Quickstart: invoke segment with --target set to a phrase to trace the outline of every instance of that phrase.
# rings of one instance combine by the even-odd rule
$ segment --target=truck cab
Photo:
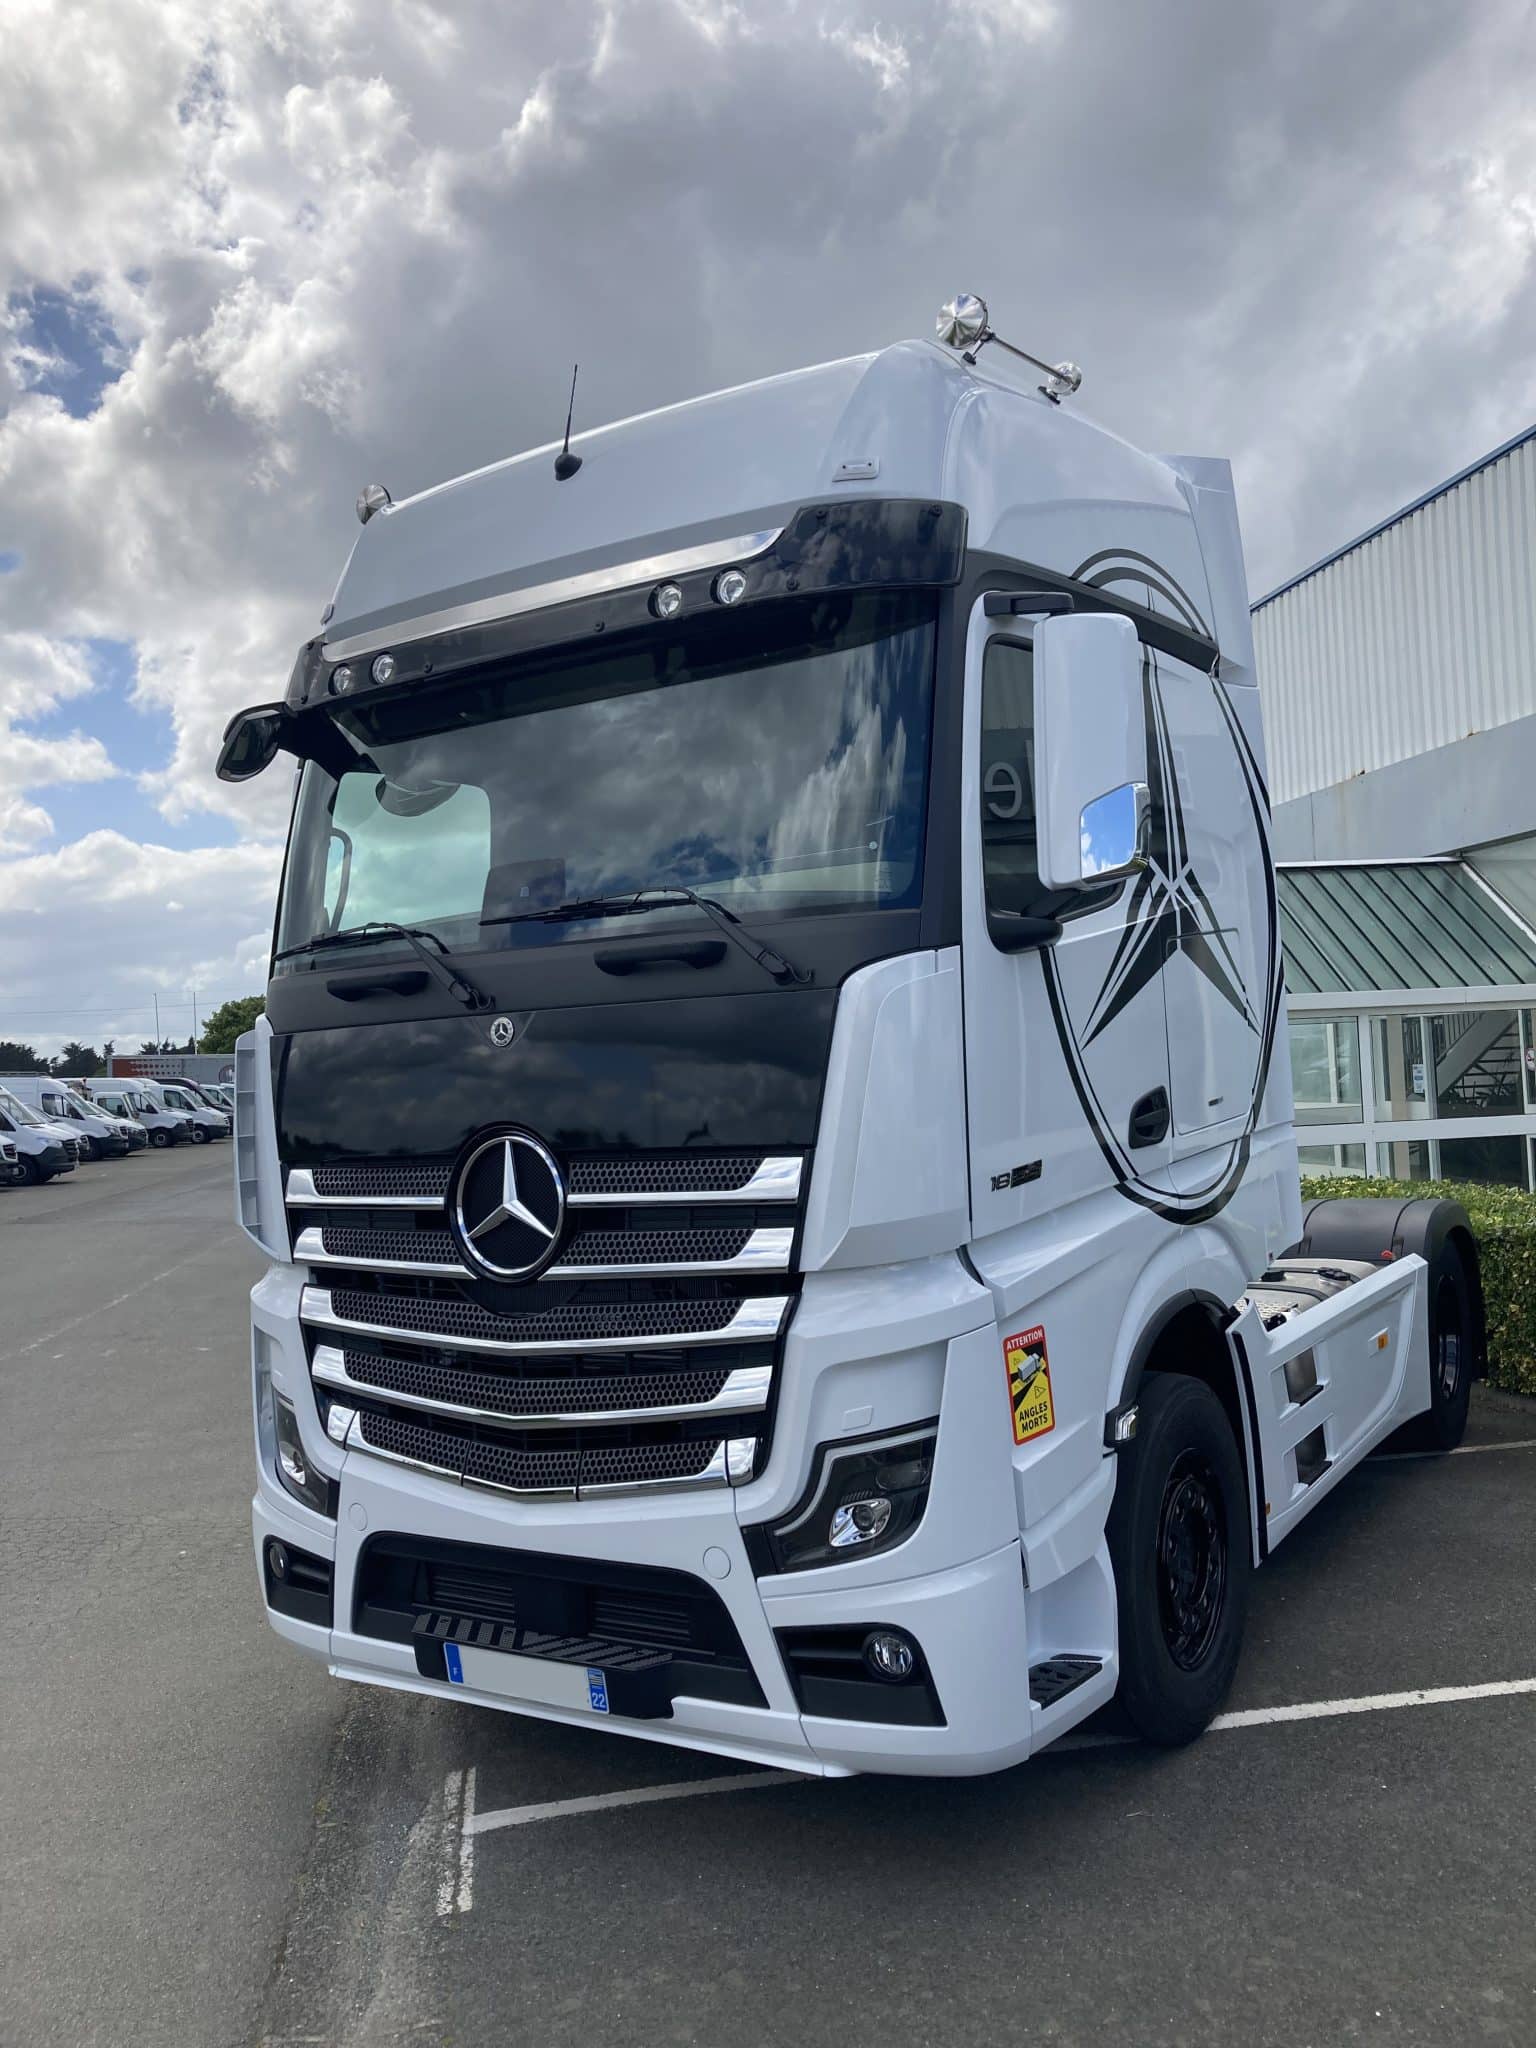
[[[252,1294],[256,1565],[273,1628],[340,1675],[813,1771],[980,1772],[1026,1759],[1116,1695],[1154,1740],[1189,1740],[1217,1709],[1237,1660],[1249,1570],[1367,1452],[1412,1419],[1453,1441],[1481,1344],[1474,1247],[1461,1214],[1302,1218],[1284,1041],[1284,994],[1259,714],[1235,498],[1223,461],[1148,456],[1076,414],[1064,368],[1037,385],[949,320],[948,345],[914,341],[646,415],[394,503],[380,485],[359,498],[363,535],[283,697],[231,721],[219,772],[243,780],[286,751],[301,763],[265,1013],[237,1051],[236,1213],[271,1263]]]

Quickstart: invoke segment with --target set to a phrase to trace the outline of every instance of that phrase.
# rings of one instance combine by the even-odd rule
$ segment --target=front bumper
[[[765,1472],[747,1486],[573,1501],[531,1500],[469,1486],[332,1445],[320,1427],[297,1310],[304,1269],[277,1266],[252,1294],[259,1371],[294,1405],[308,1463],[337,1480],[336,1521],[304,1507],[280,1487],[258,1427],[253,1533],[259,1579],[265,1588],[264,1545],[273,1537],[332,1566],[331,1626],[268,1610],[275,1631],[344,1678],[618,1732],[821,1776],[863,1771],[934,1775],[974,1775],[1018,1763],[1107,1696],[1114,1676],[1073,1702],[1070,1713],[1036,1707],[1030,1698],[1031,1624],[1022,1568],[1007,1394],[992,1322],[975,1327],[976,1301],[921,1275],[904,1294],[898,1268],[884,1269],[880,1290],[839,1282],[805,1298],[786,1345],[773,1455]],[[719,1600],[745,1656],[760,1704],[672,1691],[669,1712],[641,1718],[513,1697],[424,1675],[413,1644],[358,1627],[365,1546],[379,1536],[496,1549],[512,1569],[550,1559],[587,1561],[592,1580],[633,1567],[683,1575]],[[939,1429],[929,1501],[920,1527],[897,1549],[819,1569],[757,1578],[742,1526],[783,1517],[807,1482],[811,1446],[850,1431],[903,1427],[939,1412]],[[936,1724],[802,1712],[784,1638],[824,1630],[854,1635],[878,1626],[904,1631],[918,1646],[940,1710]],[[1055,1639],[1036,1649],[1037,1658],[1065,1647]],[[1095,1608],[1105,1610],[1103,1573]]]

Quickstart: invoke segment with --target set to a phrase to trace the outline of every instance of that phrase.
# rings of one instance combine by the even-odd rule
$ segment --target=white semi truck
[[[1148,456],[1074,414],[1072,366],[1022,376],[975,299],[946,307],[940,335],[682,404],[481,470],[398,503],[370,485],[359,542],[284,697],[231,721],[219,772],[243,780],[286,750],[300,763],[265,1016],[237,1053],[237,1215],[271,1263],[252,1293],[256,1568],[272,1627],[341,1676],[816,1772],[977,1773],[1023,1760],[1115,1697],[1150,1739],[1187,1741],[1217,1710],[1238,1660],[1250,1573],[1362,1457],[1405,1427],[1433,1447],[1457,1441],[1484,1343],[1476,1244],[1459,1208],[1355,1202],[1301,1212],[1261,728],[1238,521],[1224,461]]]

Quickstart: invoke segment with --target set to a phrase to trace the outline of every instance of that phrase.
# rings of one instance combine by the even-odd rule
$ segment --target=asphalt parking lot
[[[245,1293],[259,1265],[229,1220],[229,1150],[223,1146],[97,1165],[42,1190],[0,1191],[0,1703],[7,1765],[0,1777],[0,2039],[20,2044],[543,2044],[1101,2043],[1527,2042],[1536,2037],[1536,1526],[1536,1406],[1479,1394],[1466,1449],[1450,1460],[1376,1459],[1320,1508],[1257,1578],[1245,1660],[1224,1721],[1186,1752],[1154,1752],[1124,1738],[1111,1717],[1015,1773],[974,1781],[799,1780],[656,1746],[333,1682],[267,1634],[250,1557]]]

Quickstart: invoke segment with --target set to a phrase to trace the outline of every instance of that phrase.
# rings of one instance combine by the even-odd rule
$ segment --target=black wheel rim
[[[1160,1616],[1166,1645],[1175,1664],[1185,1670],[1195,1670],[1209,1654],[1224,1610],[1227,1578],[1227,1543],[1220,1485],[1210,1464],[1196,1451],[1184,1451],[1175,1462],[1166,1484],[1159,1515],[1156,1554]]]
[[[1462,1304],[1460,1291],[1451,1275],[1442,1275],[1437,1288],[1434,1321],[1436,1352],[1436,1389],[1442,1402],[1449,1404],[1455,1400],[1460,1387],[1463,1369],[1464,1332],[1462,1326]]]

